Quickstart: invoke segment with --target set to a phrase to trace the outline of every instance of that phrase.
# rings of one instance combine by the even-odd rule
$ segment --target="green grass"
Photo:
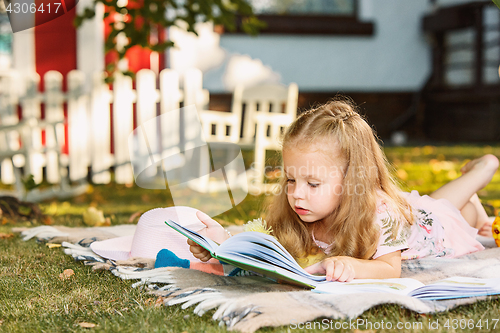
[[[60,248],[50,248],[34,241],[23,242],[17,235],[6,239],[0,238],[0,332],[71,332],[75,331],[124,332],[217,332],[226,331],[211,319],[211,312],[201,317],[193,314],[191,309],[182,310],[180,306],[166,307],[154,307],[156,299],[140,289],[131,288],[132,282],[119,279],[109,272],[92,272],[90,268],[64,254]],[[53,224],[83,226],[82,212],[92,205],[104,211],[104,215],[111,218],[113,224],[128,223],[132,214],[154,208],[173,204],[168,191],[149,190],[113,184],[94,186],[85,194],[64,202],[46,202],[41,205],[44,211],[52,217]],[[386,154],[394,165],[394,170],[404,189],[418,189],[422,194],[429,193],[458,175],[458,170],[464,161],[490,152],[500,157],[500,147],[457,146],[453,147],[422,147],[386,148]],[[399,331],[460,332],[460,323],[471,320],[476,324],[481,320],[484,327],[466,331],[481,332],[494,331],[491,326],[492,319],[499,319],[500,299],[492,299],[457,308],[449,312],[423,316],[394,305],[383,305],[370,309],[359,318],[372,323],[391,323],[393,332]],[[240,224],[249,219],[259,217],[265,196],[257,197],[248,196],[238,207],[218,216],[219,220]],[[492,183],[479,194],[485,201],[500,208],[500,174],[496,174]],[[321,319],[300,329],[290,331],[323,332],[326,324]],[[0,233],[9,233],[12,226],[32,226],[40,224],[30,221],[0,225]],[[75,274],[67,280],[60,280],[59,275],[66,269],[72,269]],[[415,327],[415,329],[394,330],[398,322]],[[265,332],[277,332],[288,331],[287,327],[261,329]],[[81,322],[94,323],[95,327],[88,329],[80,327]],[[437,331],[427,328],[437,320],[439,324]],[[333,321],[330,325],[341,325],[342,321]],[[490,327],[486,329],[485,320],[489,320]],[[458,329],[453,330],[453,324],[457,324]],[[361,331],[370,327],[360,326]],[[500,331],[500,322],[495,329]],[[449,328],[444,326],[448,320]]]

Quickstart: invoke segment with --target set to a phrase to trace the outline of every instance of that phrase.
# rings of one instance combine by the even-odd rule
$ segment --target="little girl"
[[[475,237],[478,231],[484,235],[491,234],[491,224],[475,192],[488,185],[498,167],[498,159],[492,155],[486,155],[470,162],[462,168],[462,176],[440,188],[429,196],[420,196],[418,192],[404,193],[398,189],[388,170],[386,160],[372,129],[356,111],[352,103],[346,100],[336,100],[301,114],[290,126],[284,135],[282,152],[284,175],[281,185],[284,190],[274,198],[266,213],[267,225],[272,228],[272,233],[309,273],[326,275],[327,280],[350,281],[355,278],[386,278],[401,277],[401,260],[426,257],[453,257],[484,249]],[[205,215],[199,214],[200,220],[207,225],[206,234],[220,242],[229,237],[219,224]],[[188,240],[192,254],[202,261],[210,260],[210,253]]]

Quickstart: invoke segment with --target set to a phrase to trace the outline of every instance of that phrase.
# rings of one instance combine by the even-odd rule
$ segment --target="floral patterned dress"
[[[405,198],[411,206],[415,217],[413,225],[397,228],[397,217],[392,212],[384,195],[380,195],[375,222],[380,226],[381,234],[376,252],[373,259],[398,250],[402,250],[402,259],[411,259],[427,257],[454,257],[485,249],[476,239],[477,230],[469,225],[465,220],[458,209],[445,199],[434,199],[426,195],[422,196],[415,190],[410,193],[404,193]]]

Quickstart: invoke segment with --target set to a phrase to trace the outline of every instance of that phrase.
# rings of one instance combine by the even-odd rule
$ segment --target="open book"
[[[169,219],[165,223],[209,251],[214,258],[248,271],[253,271],[280,281],[284,281],[294,284],[311,288],[320,293],[345,294],[374,292],[391,293],[410,296],[418,298],[431,300],[457,298],[500,294],[500,278],[490,279],[482,279],[462,277],[453,277],[445,279],[426,285],[414,279],[408,278],[380,279],[356,279],[350,282],[326,281],[326,277],[309,274],[300,266],[286,249],[272,236],[257,232],[246,232],[240,233],[230,238],[220,245],[196,232],[182,226]]]
[[[272,278],[307,287],[314,288],[320,283],[326,281],[326,277],[313,275],[308,273],[302,268],[299,265],[287,250],[272,236],[258,232],[246,232],[240,233],[226,240],[220,245],[210,239],[203,236],[196,232],[182,226],[171,220],[165,221],[165,223],[209,251],[212,257],[245,270],[256,272]]]

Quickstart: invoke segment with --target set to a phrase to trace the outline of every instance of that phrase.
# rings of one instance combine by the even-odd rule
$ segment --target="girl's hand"
[[[205,262],[209,261],[212,257],[209,251],[208,251],[193,241],[189,239],[188,238],[187,242],[189,246],[189,249],[193,256],[203,262]]]
[[[206,214],[200,211],[199,210],[196,214],[198,218],[207,227],[196,232],[220,244],[230,237],[229,236],[225,229],[216,221],[211,218]],[[190,246],[189,249],[195,258],[205,262],[211,259],[210,253],[205,249],[196,243],[188,239],[187,243]]]
[[[331,257],[327,258],[320,262],[305,268],[306,272],[313,274],[326,274],[326,281],[332,281],[347,282],[352,281],[355,277],[355,271],[353,265],[353,258],[348,257],[344,256],[339,256],[335,257]]]

